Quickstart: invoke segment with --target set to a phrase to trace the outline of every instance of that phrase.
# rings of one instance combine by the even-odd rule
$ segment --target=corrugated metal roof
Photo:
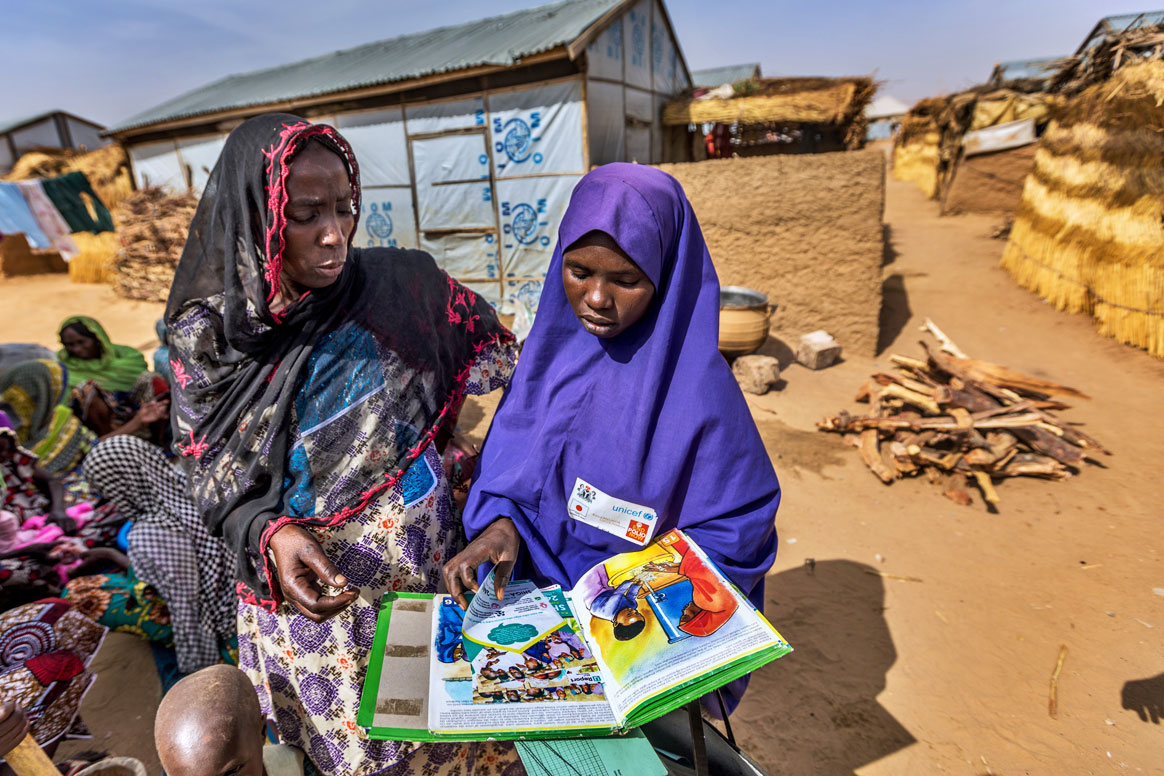
[[[57,114],[62,114],[74,120],[82,122],[98,128],[103,128],[103,125],[91,121],[62,110],[51,110],[0,123],[0,134],[5,134],[12,130],[20,128],[26,125],[36,123],[42,120],[53,117]]]
[[[1156,25],[1164,22],[1164,10],[1136,13],[1122,14],[1105,17],[1098,22],[1085,41],[1076,52],[1078,54],[1090,49],[1102,36],[1110,32]]]
[[[693,87],[713,87],[728,83],[733,83],[759,76],[760,72],[760,63],[748,63],[700,70],[691,72]]]
[[[997,75],[1000,81],[1007,81],[1019,79],[1044,79],[1050,77],[1051,73],[1046,66],[1058,61],[1062,58],[1045,58],[1002,62],[996,65],[993,75]]]
[[[561,2],[463,24],[383,40],[289,64],[242,74],[232,75],[158,105],[109,129],[113,133],[166,121],[225,110],[287,101],[405,80],[483,65],[511,66],[526,57],[572,43],[605,14],[627,0],[568,0]]]

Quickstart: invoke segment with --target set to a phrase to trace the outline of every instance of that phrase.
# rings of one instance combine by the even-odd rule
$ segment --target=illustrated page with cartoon
[[[711,691],[792,650],[688,536],[673,530],[642,550],[618,555],[590,569],[570,592],[555,586],[541,590],[529,581],[511,581],[499,602],[490,572],[465,611],[448,595],[388,594],[382,607],[368,672],[358,718],[370,737],[409,740],[527,738],[602,735],[640,725]],[[416,676],[427,663],[427,678]]]
[[[604,678],[606,693],[620,719],[633,725],[642,713],[653,717],[660,699],[670,708],[676,707],[676,693],[696,698],[755,668],[742,669],[758,657],[761,665],[792,650],[780,635],[685,533],[673,529],[642,550],[620,554],[590,569],[568,594],[587,643],[592,647]]]

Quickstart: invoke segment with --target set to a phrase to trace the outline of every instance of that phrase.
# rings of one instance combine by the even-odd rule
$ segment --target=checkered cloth
[[[155,588],[170,608],[179,669],[185,674],[219,662],[219,642],[229,640],[236,633],[233,555],[221,540],[210,535],[202,522],[190,496],[184,473],[167,461],[160,448],[135,437],[120,434],[98,443],[84,460],[84,473],[92,488],[113,502],[120,513],[134,522],[129,534],[129,559],[138,578]]]

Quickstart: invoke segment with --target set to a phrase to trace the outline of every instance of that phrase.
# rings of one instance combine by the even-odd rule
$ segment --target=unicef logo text
[[[516,240],[523,244],[532,244],[537,238],[538,214],[531,205],[522,203],[516,206],[513,211],[512,226],[512,233]]]

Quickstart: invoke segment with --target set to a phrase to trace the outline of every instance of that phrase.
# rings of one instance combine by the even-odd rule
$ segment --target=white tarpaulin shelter
[[[230,77],[170,101],[109,130],[128,148],[136,184],[202,190],[231,127],[248,117],[279,109],[336,126],[352,145],[360,164],[364,208],[356,240],[357,245],[419,248],[431,253],[444,269],[498,306],[511,300],[535,307],[573,185],[593,166],[615,161],[678,162],[667,150],[661,116],[663,102],[687,88],[691,80],[661,0],[575,0],[467,24],[400,37],[269,70]]]

